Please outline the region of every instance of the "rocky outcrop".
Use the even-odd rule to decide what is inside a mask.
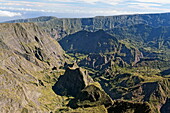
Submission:
[[[85,58],[82,60],[78,62],[80,66],[86,66],[90,68],[98,70],[102,70],[107,69],[115,65],[117,65],[121,67],[125,67],[129,65],[130,64],[128,64],[124,61],[123,60],[121,57],[115,57],[115,55],[113,54],[104,55],[100,54],[91,54],[89,55]]]
[[[59,95],[66,96],[74,96],[74,97],[78,95],[82,89],[83,89],[91,83],[93,83],[93,79],[88,75],[87,71],[85,71],[81,68],[76,65],[70,65],[73,67],[66,67],[66,70],[63,76],[62,74],[56,83],[53,87],[54,92]]]

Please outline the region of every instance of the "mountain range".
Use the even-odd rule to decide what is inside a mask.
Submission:
[[[0,76],[1,85],[0,92],[0,112],[4,113],[9,112],[20,112],[24,113],[35,112],[55,112],[96,112],[94,113],[102,112],[115,113],[119,112],[124,113],[169,113],[170,87],[170,17],[170,13],[162,13],[158,14],[127,15],[113,16],[100,16],[92,18],[67,18],[45,17],[41,17],[29,19],[22,19],[5,22],[0,24]]]

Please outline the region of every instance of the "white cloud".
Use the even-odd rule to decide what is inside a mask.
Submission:
[[[121,15],[125,15],[130,14],[128,15],[135,14],[144,14],[149,12],[144,12],[143,10],[143,12],[131,11],[125,11],[117,10],[107,9],[107,10],[100,8],[95,8],[93,9],[88,9],[84,10],[86,9],[69,10],[68,9],[64,10],[63,11],[63,12],[73,14],[86,14],[84,15],[88,14],[92,16],[106,16]],[[150,13],[154,13],[152,12],[150,12]]]
[[[158,7],[163,6],[161,4],[157,4],[147,3],[128,3],[131,5],[136,5],[142,7]]]
[[[7,10],[13,10],[22,11],[26,11],[35,12],[33,11],[38,12],[46,12],[53,13],[58,11],[51,10],[47,10],[39,9],[25,8],[20,8],[6,7],[0,7],[0,9]]]
[[[170,10],[170,9],[162,7],[162,4],[147,3],[129,3],[129,6],[127,6],[131,9],[142,10],[144,10],[148,12],[155,12],[159,13],[164,12],[169,12]]]
[[[129,3],[128,6],[130,9],[141,10],[145,10],[146,11],[147,9],[148,12],[153,11],[158,11],[156,10],[164,11],[161,9],[164,9],[160,7],[163,5],[159,4],[147,3]],[[167,10],[168,9],[165,10],[164,8],[165,13]]]
[[[7,11],[4,11],[0,10],[0,17],[8,17],[21,16],[23,14],[19,13]]]
[[[60,13],[67,13],[71,15],[78,15],[80,14],[97,16],[98,15],[104,16],[105,15],[111,15],[130,14],[142,13],[159,12],[168,12],[169,8],[165,9],[163,7],[163,3],[167,3],[166,4],[170,3],[170,1],[166,0],[146,0],[148,1],[140,0],[131,0],[133,1],[127,0],[62,0],[44,0],[35,2],[31,0],[30,1],[26,0],[25,1],[13,0],[5,0],[5,2],[0,2],[0,10],[12,11],[19,11],[23,13],[23,15],[27,13],[27,12],[31,13],[32,12],[48,12],[49,14]],[[20,15],[20,13],[16,13],[15,15]],[[47,1],[49,2],[44,2]]]
[[[93,4],[98,2],[102,3],[111,4],[109,5],[114,5],[119,4],[117,3],[124,1],[122,0],[79,0],[79,1],[87,3],[89,3]]]
[[[170,4],[170,0],[133,0],[135,1],[148,3],[152,3],[165,4]]]
[[[125,1],[127,0],[65,0],[61,2],[67,2],[77,3],[77,2],[79,3],[84,2],[82,3],[94,4],[100,2],[100,3],[104,3],[112,5],[115,5],[121,2]],[[60,0],[47,0],[50,1],[60,2],[62,1]]]

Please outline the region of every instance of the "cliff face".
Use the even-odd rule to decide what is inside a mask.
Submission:
[[[40,112],[44,110],[41,108],[42,104],[39,99],[43,95],[40,90],[42,88],[41,86],[40,79],[42,79],[44,75],[42,72],[46,69],[51,69],[55,65],[58,69],[64,62],[64,53],[62,49],[58,43],[54,41],[51,37],[42,31],[35,25],[31,23],[24,23],[20,24],[0,24],[0,87],[0,113],[13,112],[20,112],[23,110],[30,112]]]
[[[75,32],[83,30],[94,31],[101,29],[107,30],[110,29],[117,27],[129,26],[137,24],[144,24],[149,25],[154,27],[165,26],[170,26],[169,21],[170,13],[163,13],[161,14],[145,14],[129,15],[111,16],[100,16],[92,18],[76,18],[72,19],[66,18],[61,18],[63,19],[52,17],[42,17],[30,19],[25,19],[10,21],[8,21],[12,23],[21,22],[35,22],[40,26],[47,30],[53,37],[63,38],[65,36],[69,34],[75,33]]]

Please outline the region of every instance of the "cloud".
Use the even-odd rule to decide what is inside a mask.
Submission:
[[[158,7],[163,6],[161,4],[157,4],[149,3],[129,3],[130,5],[134,5],[142,7]]]
[[[136,1],[146,3],[151,3],[164,4],[170,4],[170,0],[144,0],[146,1],[142,0],[133,0]]]
[[[143,11],[147,11],[149,13],[154,13],[169,12],[170,10],[169,8],[162,7],[164,6],[162,4],[148,3],[142,3],[138,2],[140,3],[129,3],[129,6],[127,6],[131,9],[133,9]]]
[[[85,3],[89,4],[102,3],[113,5],[115,5],[121,2],[125,1],[127,0],[66,0],[62,1],[63,2],[68,3],[68,2],[73,3]],[[57,2],[61,2],[61,1],[62,0],[47,0],[50,1]]]
[[[125,0],[79,0],[79,1],[92,4],[99,3],[105,3],[106,4],[115,5]]]
[[[22,13],[22,16],[27,16],[27,15],[31,17],[36,13],[40,15],[41,14],[42,16],[47,14],[49,15],[58,16],[58,14],[63,14],[67,13],[67,15],[65,16],[72,17],[79,17],[78,15],[92,16],[96,16],[100,15],[101,16],[112,15],[131,14],[140,14],[154,12],[152,13],[161,12],[168,12],[168,10],[170,10],[166,5],[166,4],[170,3],[170,1],[166,0],[146,0],[148,1],[140,0],[91,0],[40,0],[35,0],[37,1],[29,0],[4,0],[0,0],[0,10],[4,10],[6,11],[15,13],[15,15],[21,15],[20,13],[16,13],[13,11],[17,11]]]
[[[28,12],[26,11],[33,12],[42,12],[55,13],[59,11],[51,10],[38,9],[26,8],[20,8],[6,7],[0,7],[0,9],[7,10],[11,10],[15,11],[13,10],[18,11],[24,11]]]
[[[9,17],[22,16],[22,14],[20,13],[12,12],[8,11],[4,11],[0,10],[0,17]]]

